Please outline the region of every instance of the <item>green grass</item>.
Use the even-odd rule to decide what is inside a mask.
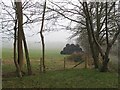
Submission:
[[[68,69],[70,70],[58,71],[49,71],[45,73],[42,73],[38,75],[32,76],[25,76],[21,79],[17,77],[7,78],[3,78],[3,88],[117,88],[118,86],[118,75],[115,73],[108,72],[106,73],[101,73],[96,70],[90,69]]]
[[[59,50],[53,49],[55,50],[51,50],[47,49],[49,50],[45,50],[45,55],[47,58],[51,58],[52,57],[58,59],[58,58],[62,58],[64,56],[60,54],[60,50],[58,49]],[[13,49],[11,48],[3,48],[2,51],[2,56],[3,60],[8,60],[9,58],[9,60],[13,59]],[[31,59],[37,59],[35,60],[40,59],[41,55],[41,50],[37,49],[29,49],[30,60]]]
[[[45,57],[48,58],[57,58],[55,59],[61,58],[64,56],[60,54],[60,50],[45,50]],[[35,50],[32,49],[28,51],[30,51],[30,58],[33,59],[39,59],[41,55],[41,52],[42,51],[38,50],[33,49]]]
[[[9,60],[13,59],[13,49],[11,48],[2,48],[2,59],[4,60],[8,60],[9,58]]]
[[[76,69],[69,69],[74,66],[72,65],[77,63],[67,62],[66,63],[66,70],[63,70],[63,66],[64,56],[59,54],[60,51],[58,50],[46,50],[46,57],[45,61],[46,67],[46,73],[39,73],[39,59],[41,54],[39,50],[29,50],[32,67],[33,74],[32,76],[28,76],[25,74],[26,75],[22,78],[21,79],[15,76],[10,74],[14,74],[15,68],[13,60],[13,50],[11,49],[3,49],[2,54],[3,58],[3,62],[2,66],[3,74],[8,75],[7,77],[3,77],[3,82],[2,84],[3,88],[117,88],[118,86],[118,74],[115,72],[110,72],[102,73],[96,70],[92,69],[84,69],[84,67]],[[24,70],[27,74],[26,65],[26,63],[24,66]],[[81,64],[80,66],[82,66]]]
[[[60,50],[46,50],[45,55],[45,62],[47,70],[50,70],[63,69],[63,64],[64,56],[59,54]],[[15,68],[13,58],[13,50],[11,49],[3,48],[2,53],[3,59],[2,63],[3,61],[3,67],[2,65],[4,73],[15,71]],[[39,71],[40,59],[41,55],[41,51],[36,49],[30,49],[29,52],[31,62],[33,71],[36,73],[40,72]],[[24,68],[26,71],[26,65],[25,63]]]

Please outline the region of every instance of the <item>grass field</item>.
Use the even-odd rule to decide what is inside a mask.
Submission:
[[[117,88],[118,86],[118,81],[117,74],[108,72],[106,73],[101,73],[95,70],[83,69],[68,69],[70,70],[58,71],[49,71],[45,73],[42,73],[38,75],[32,76],[25,76],[21,79],[17,77],[5,78],[3,78],[3,88],[7,87],[8,88],[22,88],[20,87],[25,88]]]
[[[26,73],[22,79],[21,77],[21,79],[16,76],[14,72],[15,72],[15,67],[13,61],[13,50],[11,49],[3,49],[2,53],[3,59],[3,66],[2,64],[3,75],[2,84],[3,88],[117,88],[118,86],[118,74],[115,72],[110,72],[102,73],[97,70],[93,69],[85,69],[84,67],[84,63],[77,67],[78,68],[70,69],[77,63],[73,62],[66,62],[66,67],[65,71],[63,67],[64,57],[66,57],[59,54],[60,51],[58,50],[46,50],[46,57],[45,61],[46,67],[46,73],[40,73],[39,70],[39,59],[41,54],[40,54],[39,50],[32,50],[34,49],[29,50],[30,54],[31,63],[32,65],[33,75],[31,76],[27,76],[26,63],[24,66],[24,70]]]
[[[2,51],[2,56],[3,60],[12,59],[13,59],[13,49],[11,48],[3,48]],[[60,50],[58,49],[53,50],[49,49],[45,51],[46,58],[47,57],[51,57],[60,58],[64,56],[60,55]],[[41,51],[38,49],[31,49],[29,50],[30,58],[33,59],[39,59],[41,54]]]

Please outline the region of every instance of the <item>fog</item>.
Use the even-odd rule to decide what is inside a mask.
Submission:
[[[74,39],[71,39],[70,41],[69,37],[73,34],[69,32],[64,30],[60,30],[62,31],[56,31],[48,32],[44,32],[45,45],[46,49],[61,49],[68,43],[74,43]],[[26,35],[26,40],[28,44],[29,49],[40,49],[41,47],[41,40],[40,42],[41,38],[40,36],[39,33],[32,36],[30,36],[31,32],[32,31],[28,31]],[[3,48],[13,48],[13,39],[3,39],[2,42],[3,42],[2,45]]]

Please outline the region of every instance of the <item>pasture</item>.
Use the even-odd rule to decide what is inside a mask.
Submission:
[[[2,59],[3,57],[2,64],[2,74],[3,72],[2,84],[3,88],[117,88],[118,86],[118,73],[110,71],[111,72],[108,72],[102,73],[97,70],[93,69],[85,69],[84,66],[85,66],[84,63],[73,69],[71,69],[72,67],[78,63],[79,62],[66,61],[66,67],[64,71],[64,57],[66,57],[64,54],[64,56],[59,54],[60,50],[46,50],[45,61],[46,69],[46,73],[40,73],[39,69],[40,67],[40,56],[41,54],[39,50],[35,49],[33,49],[29,50],[30,57],[32,66],[33,75],[31,76],[27,76],[27,72],[26,65],[25,63],[24,68],[25,76],[24,74],[23,78],[18,78],[15,73],[15,66],[13,60],[13,50],[11,49],[5,49],[5,47],[2,51]]]

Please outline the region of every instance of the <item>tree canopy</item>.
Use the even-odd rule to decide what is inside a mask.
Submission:
[[[80,47],[77,43],[76,45],[74,44],[66,44],[66,45],[60,53],[61,54],[65,55],[69,55],[75,52],[82,52],[82,48],[80,48]]]

